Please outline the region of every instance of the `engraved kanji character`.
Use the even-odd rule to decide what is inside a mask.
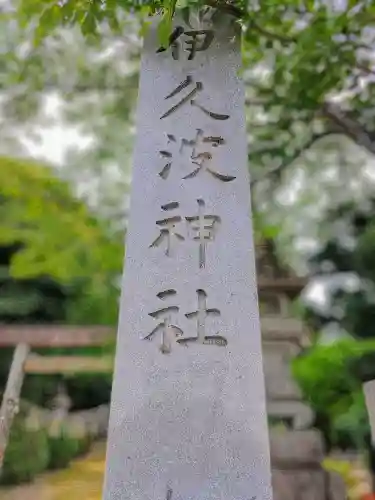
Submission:
[[[193,171],[183,178],[186,179],[194,177],[203,169],[207,170],[211,175],[224,182],[229,182],[235,180],[237,177],[218,173],[206,164],[212,159],[212,153],[208,151],[199,151],[199,146],[202,144],[211,144],[215,148],[225,143],[224,139],[219,136],[208,136],[204,137],[204,133],[202,129],[197,129],[196,138],[190,141],[182,138],[182,144],[180,151],[182,152],[184,146],[192,147],[191,159],[193,164],[198,166]]]
[[[184,33],[189,39],[184,41],[187,46],[187,50],[189,53],[188,60],[193,60],[195,56],[196,52],[208,50],[214,38],[214,31],[209,29],[201,30],[194,30],[186,31],[182,26],[177,26],[169,37],[168,48],[171,46],[173,59],[178,60],[179,58],[180,48],[179,39]],[[157,53],[165,52],[167,48],[161,47],[157,50]]]
[[[175,305],[171,305],[157,310],[149,314],[152,318],[157,319],[161,318],[162,320],[149,334],[144,337],[144,340],[151,340],[156,334],[161,333],[161,340],[160,351],[164,354],[170,353],[172,350],[172,343],[177,337],[182,335],[183,331],[179,327],[172,323],[172,316],[177,314],[179,311],[179,307]],[[161,300],[165,300],[175,296],[176,295],[176,291],[172,289],[157,293],[157,297]]]
[[[220,222],[220,217],[215,215],[204,215],[205,202],[201,199],[198,199],[198,216],[186,217],[187,222],[189,223],[190,227],[194,234],[193,239],[199,242],[199,267],[204,269],[206,261],[206,248],[207,242],[214,240],[217,226]]]
[[[164,113],[159,119],[164,119],[170,115],[184,104],[190,101],[190,104],[199,108],[206,114],[212,118],[216,120],[227,120],[229,117],[229,115],[221,114],[210,111],[205,108],[194,100],[193,97],[199,92],[203,90],[203,82],[196,82],[195,88],[189,92],[186,96]],[[165,97],[165,101],[177,95],[183,90],[193,84],[193,79],[189,74],[186,79],[179,84],[174,90]]]
[[[205,291],[201,289],[197,289],[198,303],[198,309],[193,312],[185,314],[186,318],[191,319],[196,319],[197,325],[197,335],[193,337],[181,337],[176,340],[177,343],[188,345],[189,343],[196,342],[202,344],[211,345],[226,346],[228,341],[224,337],[217,334],[215,335],[206,335],[206,318],[210,316],[220,316],[220,312],[217,308],[208,309],[206,304],[207,300],[207,295]]]
[[[165,255],[170,256],[171,251],[172,247],[172,243],[173,237],[181,241],[185,239],[182,235],[177,232],[176,225],[181,222],[182,219],[181,216],[173,216],[160,220],[156,221],[156,224],[161,227],[159,235],[149,247],[156,247],[161,245],[165,240],[166,244]],[[162,206],[162,210],[166,211],[173,210],[179,207],[179,202],[173,202]]]
[[[163,178],[165,180],[168,178],[172,164],[172,156],[173,156],[171,152],[166,150],[160,150],[159,152],[162,158],[164,158],[167,162],[159,173],[159,176]],[[168,144],[177,142],[175,136],[172,134],[167,134]]]
[[[191,37],[191,39],[186,40],[185,43],[188,47],[189,57],[188,55],[188,60],[194,59],[196,52],[205,51],[210,47],[212,42],[214,38],[214,34],[213,30],[205,29],[207,30],[197,30],[185,31],[185,35],[188,37]]]

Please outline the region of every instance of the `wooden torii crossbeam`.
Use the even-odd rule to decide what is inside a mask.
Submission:
[[[5,452],[7,445],[13,420],[18,411],[21,390],[25,373],[43,374],[97,372],[112,372],[112,359],[108,356],[100,357],[88,356],[44,356],[31,353],[33,348],[71,348],[86,347],[103,345],[114,338],[113,330],[107,327],[95,326],[49,326],[45,325],[37,326],[16,326],[2,325],[0,329],[0,349],[6,347],[15,347],[13,358],[0,409],[0,474],[2,469]]]
[[[5,347],[14,346],[20,343],[24,343],[37,348],[47,347],[51,348],[56,347],[86,347],[100,345],[112,339],[113,339],[113,330],[104,326],[77,326],[53,325],[14,326],[4,325],[0,327],[0,347]]]

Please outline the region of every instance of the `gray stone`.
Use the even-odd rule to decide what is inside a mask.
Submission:
[[[90,434],[96,438],[105,438],[107,434],[109,415],[109,406],[105,405],[102,405],[92,409],[79,412],[79,414],[85,421]]]
[[[345,500],[345,486],[341,478],[328,473],[321,465],[324,458],[324,446],[322,437],[319,432],[314,430],[300,431],[281,431],[272,430],[270,436],[271,448],[272,480],[274,495],[274,500]]]
[[[301,393],[295,381],[293,380],[290,369],[291,362],[300,349],[291,342],[271,341],[263,341],[264,361],[264,365],[267,399],[301,399]]]
[[[331,472],[328,474],[329,488],[329,500],[347,500],[348,496],[347,495],[346,487],[342,476],[335,472]]]
[[[290,423],[292,428],[298,430],[305,430],[312,426],[314,419],[314,415],[311,409],[306,404],[301,401],[291,399],[291,400],[284,399],[278,401],[273,399],[267,400],[267,412],[269,416],[287,423]]]
[[[278,467],[286,463],[290,465],[294,463],[303,464],[320,464],[324,457],[324,449],[322,437],[318,431],[312,430],[306,431],[273,431],[270,433],[271,453],[272,462],[273,466]]]
[[[303,323],[299,319],[291,318],[286,318],[279,316],[274,317],[270,316],[262,315],[261,322],[262,330],[265,340],[284,340],[296,342],[301,345],[301,342],[306,333]]]
[[[371,429],[372,442],[375,446],[375,380],[371,380],[363,384],[363,389],[365,397],[366,404],[369,417],[369,421]]]
[[[325,472],[321,470],[291,470],[287,471],[273,470],[272,480],[274,495],[274,500],[328,500],[326,494]]]
[[[268,241],[258,243],[257,266],[259,292],[267,406],[267,412],[273,423],[271,431],[271,457],[274,500],[345,500],[345,486],[340,478],[334,477],[322,468],[324,449],[322,435],[317,430],[307,429],[312,426],[314,418],[313,412],[302,399],[302,395],[292,375],[291,368],[292,359],[305,347],[309,345],[308,333],[301,321],[289,317],[291,309],[290,303],[301,291],[304,285],[304,280],[293,276],[291,271],[280,266],[275,253],[273,243]]]
[[[153,27],[146,39],[142,60],[129,232],[127,236],[125,280],[123,286],[108,441],[104,500],[268,500],[272,499],[267,423],[255,274],[244,111],[244,92],[238,76],[240,57],[238,36],[234,39],[234,24],[224,15],[208,50],[197,52],[194,60],[188,60],[186,50],[181,50],[179,60],[173,60],[170,49],[156,54],[158,43]],[[204,85],[179,108],[163,119],[165,113],[193,90],[198,81]],[[177,40],[183,49],[191,38],[187,33]],[[165,97],[179,87],[184,89],[169,98]]]
[[[312,425],[314,418],[313,412],[303,400],[301,392],[291,373],[291,364],[293,359],[301,350],[300,340],[303,335],[303,330],[300,322],[287,318],[275,318],[263,317],[261,323],[262,327],[263,349],[265,380],[267,404],[267,412],[269,416],[291,424],[294,429],[307,429]]]

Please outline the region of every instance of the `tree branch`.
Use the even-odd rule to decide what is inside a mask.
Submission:
[[[205,4],[209,6],[230,14],[239,19],[246,20],[248,17],[248,13],[233,4],[229,1],[217,0],[205,0]],[[295,38],[284,35],[278,33],[270,32],[261,26],[253,19],[249,19],[249,27],[255,29],[260,34],[270,39],[276,40],[284,44],[288,44],[297,40]]]
[[[375,70],[369,67],[362,63],[357,63],[356,66],[358,69],[365,73],[369,75],[375,75]]]
[[[324,132],[313,134],[307,142],[299,148],[298,147],[292,155],[287,157],[276,167],[267,171],[264,175],[257,179],[251,180],[251,187],[267,177],[281,175],[288,166],[300,157],[303,153],[309,149],[319,140],[329,135],[342,134],[352,139],[358,145],[363,147],[372,154],[375,155],[375,143],[370,132],[356,120],[351,117],[348,113],[342,110],[338,104],[326,102],[323,106],[321,111],[321,115],[330,121],[329,129]],[[266,148],[262,150],[255,153],[260,154],[270,152],[273,148]]]
[[[251,188],[260,181],[268,177],[277,175],[281,175],[286,168],[292,163],[299,158],[302,154],[308,150],[319,140],[330,135],[333,135],[339,133],[335,130],[328,130],[321,133],[317,133],[313,134],[309,140],[305,144],[300,147],[296,149],[293,155],[289,156],[282,161],[278,166],[272,169],[267,171],[264,175],[257,179],[251,180]],[[264,153],[266,153],[268,149],[264,149]]]
[[[370,133],[356,120],[349,116],[349,114],[343,111],[338,104],[326,102],[323,106],[322,111],[323,115],[336,125],[339,131],[352,139],[357,144],[365,148],[366,150],[375,155],[375,143],[372,138]]]
[[[245,12],[241,9],[229,2],[217,0],[205,0],[205,4],[209,6],[230,14],[237,18],[241,19],[245,16]]]
[[[262,35],[267,38],[278,41],[285,45],[285,44],[289,44],[295,42],[297,38],[289,36],[273,32],[270,32],[258,24],[255,20],[251,19],[249,21],[249,27],[254,29],[254,30],[258,31],[259,34]]]

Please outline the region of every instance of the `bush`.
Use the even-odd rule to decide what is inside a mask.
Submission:
[[[85,437],[79,439],[78,443],[78,447],[77,456],[81,456],[86,454],[90,449],[93,441],[92,437],[90,435],[86,435]]]
[[[73,458],[77,457],[81,453],[82,440],[69,436],[66,431],[62,430],[61,434],[58,436],[48,436],[48,443],[50,455],[50,459],[48,465],[49,470],[54,470],[67,467]]]
[[[28,403],[22,401],[20,413],[15,418],[12,427],[9,441],[5,455],[2,473],[0,477],[0,484],[7,485],[15,485],[32,481],[36,475],[47,470],[54,470],[67,467],[72,459],[85,454],[89,451],[93,439],[90,434],[86,434],[80,437],[72,435],[66,427],[62,426],[57,436],[51,436],[46,429],[36,429],[26,425],[28,413],[30,409]]]
[[[361,448],[366,440],[369,431],[367,419],[367,415],[362,392],[362,382],[359,373],[359,366],[363,365],[364,356],[372,355],[375,351],[375,341],[357,341],[345,338],[330,345],[316,345],[294,360],[292,366],[294,376],[300,387],[305,398],[309,403],[316,415],[316,425],[324,434],[328,447],[337,446],[341,448]]]
[[[14,421],[12,427],[9,442],[5,454],[2,474],[0,479],[2,484],[13,485],[31,481],[36,475],[46,470],[50,459],[47,433],[43,429],[35,430],[30,430],[25,428],[24,421],[21,416],[17,416]]]

